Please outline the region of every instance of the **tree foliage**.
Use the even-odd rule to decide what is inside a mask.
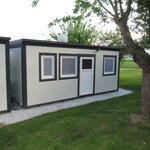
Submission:
[[[36,7],[39,1],[40,0],[33,0],[32,3],[32,7]]]
[[[93,44],[109,46],[115,46],[122,49],[124,46],[122,38],[119,30],[118,29],[109,31],[98,30],[96,27],[96,25],[91,25],[91,22],[89,21],[84,21],[84,18],[88,17],[92,14],[94,13],[98,15],[98,16],[101,15],[102,22],[107,22],[108,24],[108,17],[106,13],[101,10],[97,2],[95,1],[91,2],[89,1],[85,1],[79,0],[74,4],[76,4],[74,10],[72,12],[80,14],[77,16],[70,16],[70,15],[62,17],[63,18],[57,18],[51,21],[48,26],[49,28],[49,32],[50,40],[57,40],[58,37],[60,33],[67,33],[68,35],[68,42],[71,43],[89,44]],[[34,7],[38,4],[39,0],[33,0],[32,5]]]
[[[99,45],[103,45],[112,47],[116,47],[122,49],[125,47],[122,39],[120,31],[119,32],[118,28],[114,31],[115,30],[105,31],[100,31],[100,36],[98,37],[99,39]]]
[[[78,17],[72,16],[66,16],[64,17],[59,19],[57,18],[51,21],[48,26],[49,27],[49,31],[50,39],[53,40],[57,40],[58,37],[60,33],[67,33],[68,35],[68,41],[69,43],[73,43],[93,45],[103,45],[113,47],[117,47],[123,49],[124,47],[123,41],[119,30],[117,29],[115,30],[105,31],[97,29],[95,25],[92,25],[90,21],[85,22],[83,17],[81,16],[76,16]],[[60,28],[59,30],[57,29]]]
[[[136,25],[134,29],[136,30],[134,31],[141,32],[142,38],[141,36],[140,42],[143,47],[150,48],[150,1],[148,0],[139,0],[138,2],[137,11],[137,15],[134,20],[135,24]]]
[[[91,25],[89,20],[86,23],[82,17],[83,16],[66,16],[64,17],[59,19],[57,18],[50,22],[49,25],[49,34],[51,39],[57,40],[59,34],[62,33],[67,33],[68,37],[68,42],[71,43],[86,44],[90,45],[91,44],[97,44],[98,42],[98,38],[100,34],[100,32],[96,30],[96,26]],[[60,28],[61,29],[57,32],[56,33],[56,29]]]
[[[98,38],[96,37],[98,37],[100,32],[96,30],[96,27],[92,25],[87,22],[84,23],[80,21],[77,21],[77,22],[73,24],[74,23],[70,23],[69,26],[68,33],[69,43],[77,43],[90,45],[92,44],[96,44],[98,42]]]
[[[124,18],[126,23],[128,21],[131,19],[134,24],[132,27],[132,30],[137,33],[141,32],[142,36],[144,42],[146,38],[146,43],[149,44],[150,30],[150,0],[75,0],[75,6],[73,12],[75,13],[84,14],[84,17],[89,17],[89,16],[94,14],[98,16],[100,20],[100,21],[108,23],[110,21],[115,21],[119,19]],[[38,5],[39,0],[33,0],[32,2],[32,6],[34,7]],[[70,18],[65,18],[68,19]]]
[[[87,17],[94,14],[98,16],[100,21],[103,22],[108,23],[112,21],[116,23],[118,26],[118,21],[120,22],[123,18],[124,20],[124,24],[127,24],[127,27],[137,34],[140,35],[138,40],[139,44],[145,48],[145,47],[150,48],[150,1],[148,0],[76,0],[75,2],[74,13],[78,13],[80,14],[84,13],[85,15],[85,17]],[[130,21],[130,25],[129,23]]]

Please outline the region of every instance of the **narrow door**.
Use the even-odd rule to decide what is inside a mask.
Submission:
[[[93,94],[93,90],[94,76],[94,57],[80,57],[80,70],[79,77],[80,75],[79,79],[80,77],[79,82],[79,94],[80,96],[83,95]]]

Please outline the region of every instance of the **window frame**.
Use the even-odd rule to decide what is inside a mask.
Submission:
[[[71,79],[78,78],[78,62],[79,58],[78,60],[78,55],[68,54],[60,54],[59,57],[59,77],[60,81],[62,79]],[[62,74],[62,59],[64,58],[74,58],[75,60],[75,74],[64,74],[66,75]]]
[[[103,58],[103,76],[109,76],[116,75],[116,56],[112,55],[104,55]],[[107,59],[108,58],[113,60],[113,71],[111,72],[105,72],[105,59]]]
[[[51,53],[39,53],[39,80],[41,81],[45,81],[56,80],[57,78],[57,54]],[[44,72],[44,58],[48,58],[52,59],[52,66],[53,64],[52,69],[52,75],[46,75],[45,77]]]

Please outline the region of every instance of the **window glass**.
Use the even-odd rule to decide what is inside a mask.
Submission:
[[[103,74],[106,75],[113,75],[117,72],[115,72],[116,70],[115,66],[116,68],[115,64],[116,66],[116,57],[114,56],[104,56],[104,70]]]
[[[44,58],[44,76],[51,75],[52,75],[52,59],[48,58]]]
[[[62,58],[62,75],[69,74],[75,74],[75,59],[73,58]]]
[[[106,59],[105,60],[105,72],[113,72],[114,68],[114,60],[110,58],[111,59],[108,58]]]
[[[60,77],[62,78],[66,78],[77,77],[77,56],[63,56],[65,55],[61,56],[60,57],[61,62],[59,63],[61,63],[60,66]]]
[[[83,59],[82,62],[82,69],[92,69],[92,60],[90,59]]]

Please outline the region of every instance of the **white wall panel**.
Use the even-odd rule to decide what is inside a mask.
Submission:
[[[95,82],[96,80],[95,85],[95,93],[100,93],[110,91],[117,90],[118,82],[118,72],[119,56],[119,52],[117,51],[106,51],[100,50],[102,51],[97,52],[96,59],[96,73]],[[108,55],[117,56],[116,59],[116,75],[104,76],[103,75],[103,57],[104,55]]]
[[[59,80],[59,53],[68,54],[95,54],[96,51],[94,50],[89,50],[65,48],[49,47],[29,46],[26,47],[27,69],[27,102],[28,106],[56,101],[60,100],[65,99],[76,97],[78,96],[78,79],[71,79]],[[51,81],[46,81],[40,82],[39,79],[39,53],[57,53],[57,80]]]
[[[0,44],[0,111],[4,111],[7,110],[7,91],[6,87],[7,89],[6,78],[6,67],[5,52],[5,44]]]

